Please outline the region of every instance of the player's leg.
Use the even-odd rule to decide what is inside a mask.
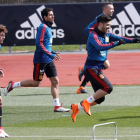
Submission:
[[[59,80],[57,76],[53,77],[51,77],[49,78],[51,82],[51,91],[53,98],[54,99],[59,98],[59,88],[58,90],[59,86],[58,87],[59,83]],[[58,102],[59,105],[57,106],[60,106],[60,103]]]
[[[91,102],[94,105],[96,105],[97,102],[98,104],[104,101],[104,96],[109,93],[112,93],[110,92],[114,89],[113,88],[111,84],[107,78],[103,75],[102,71],[95,70],[91,69],[87,69],[85,74],[88,78],[90,81],[92,85],[97,84],[99,84],[97,85],[101,88],[97,90],[93,95],[82,101],[78,104],[78,112],[80,109],[84,109],[86,113],[90,116],[91,115],[90,110]],[[72,116],[73,121],[76,120],[76,116],[78,113],[76,115],[74,114],[73,116],[74,111],[73,110],[76,110],[73,106],[72,110]]]
[[[100,104],[105,100],[105,96],[103,97],[98,99],[94,101],[90,104],[90,106],[94,106],[95,105]],[[92,87],[94,91],[94,94],[99,88],[100,90],[100,86],[99,85],[94,83],[93,85],[91,82]]]
[[[104,99],[103,97],[108,94],[112,92],[113,88],[112,84],[109,81],[104,75],[102,71],[98,70],[91,69],[87,69],[86,72],[86,76],[88,76],[88,78],[93,86],[93,84],[96,84],[101,88],[97,90],[93,95],[86,99],[81,102],[81,106],[83,107],[85,111],[89,116],[91,115],[90,110],[90,105],[93,101],[94,102],[98,101],[99,103],[105,100]]]
[[[81,84],[77,90],[77,94],[84,93],[88,93],[85,88],[86,85],[89,81],[85,76]]]
[[[2,126],[2,103],[1,90],[0,92],[0,138],[9,137],[9,136],[4,130]]]
[[[78,88],[77,90],[77,94],[84,93],[88,93],[85,88],[86,85],[89,81],[85,76],[81,84]],[[82,77],[84,74],[84,68],[82,67],[78,67],[78,78],[81,82]]]
[[[104,103],[105,97],[106,96],[103,97],[98,99],[90,104],[90,106],[95,106],[93,105],[101,104],[103,101]],[[110,66],[110,64],[108,60],[106,58],[106,61],[104,63],[105,68],[108,69]],[[94,90],[95,93],[100,87],[98,87],[98,86],[94,84],[93,86],[92,84],[92,86]]]
[[[70,110],[71,109],[67,109],[61,106],[59,100],[59,80],[57,76],[57,71],[55,66],[53,62],[49,63],[46,67],[45,72],[47,77],[50,79],[51,83],[51,92],[53,97],[54,103],[55,108],[54,106],[54,112],[69,112]]]
[[[33,79],[29,79],[18,82],[9,81],[11,82],[9,82],[7,87],[5,88],[4,93],[5,96],[11,91],[15,88],[22,87],[38,87],[40,83],[41,79],[42,80],[44,73],[44,64],[37,63],[35,64],[34,64]]]
[[[80,103],[78,104],[72,104],[71,106],[72,112],[72,116],[71,116],[74,123],[76,121],[76,117],[79,112],[79,110],[83,109],[83,108]],[[95,93],[98,89],[97,85],[93,84],[92,83],[92,87],[94,91]],[[94,101],[89,105],[92,106],[96,105],[98,104]],[[87,77],[86,74],[85,77]]]
[[[84,74],[84,72],[83,67],[78,67],[78,78],[80,82],[82,78],[82,77]]]

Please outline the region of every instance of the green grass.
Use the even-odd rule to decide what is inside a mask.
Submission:
[[[78,51],[79,49],[79,45],[53,45],[53,47],[52,47],[54,51]],[[15,52],[15,51],[18,52],[23,52],[21,51],[28,52],[34,52],[36,47],[34,46],[12,46],[12,51]],[[121,45],[114,48],[111,50],[125,50],[136,49],[140,49],[139,44],[135,43],[136,44],[131,44]],[[2,47],[1,52],[9,52],[9,47]],[[86,45],[84,43],[82,46],[82,50],[85,50],[86,49]]]
[[[140,134],[139,136],[140,128],[140,96],[139,92],[140,90],[140,86],[114,86],[114,90],[111,94],[106,96],[105,102],[100,105],[95,106],[91,108],[92,116],[88,116],[83,110],[80,110],[79,114],[77,115],[77,119],[75,123],[72,122],[71,117],[71,112],[61,113],[54,113],[53,110],[54,108],[53,101],[50,90],[50,87],[42,88],[17,88],[10,92],[8,96],[3,96],[3,126],[7,133],[12,137],[8,138],[11,140],[46,140],[87,140],[92,139],[92,129],[93,125],[102,123],[111,122],[116,122],[118,129],[118,140],[136,140],[140,139]],[[71,103],[78,103],[82,100],[90,96],[93,92],[91,87],[87,87],[87,90],[91,93],[87,94],[76,94],[77,87],[60,87],[60,102],[63,102],[64,107],[70,108]],[[109,137],[113,134],[114,130],[114,126],[104,126],[106,127],[101,127],[99,131],[95,134],[99,136],[103,135],[107,135]],[[107,134],[109,132],[112,134]]]

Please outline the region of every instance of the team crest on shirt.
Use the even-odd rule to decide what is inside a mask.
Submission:
[[[109,37],[106,36],[105,40],[106,38],[106,42],[109,42]]]
[[[39,80],[42,80],[43,76],[44,75],[39,75]]]
[[[102,79],[104,79],[104,75],[102,74],[101,74],[98,76]]]

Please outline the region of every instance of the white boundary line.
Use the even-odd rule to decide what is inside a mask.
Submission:
[[[32,137],[32,138],[36,137],[40,138],[38,137],[42,138],[40,137],[52,138],[50,137],[54,138],[52,137],[56,138],[54,137],[61,138],[81,138],[79,137],[84,138],[92,138],[92,136],[59,136],[61,135],[51,136],[52,135],[48,136],[43,136],[39,135],[41,136],[37,135],[34,135],[30,136],[9,136],[12,137],[26,137],[24,138],[28,137]],[[140,135],[118,135],[118,137],[140,137]],[[111,135],[106,135],[108,136],[101,136],[104,137],[108,137]],[[99,137],[99,136],[98,135],[98,137]]]
[[[89,138],[87,137],[92,138],[92,136],[61,136],[57,135],[59,136],[9,136],[12,137],[32,137],[32,138],[36,137],[41,138],[41,137],[52,138],[56,138],[54,137],[61,138],[72,138],[70,137],[74,138],[78,138],[76,137],[80,138],[78,137],[85,138]]]

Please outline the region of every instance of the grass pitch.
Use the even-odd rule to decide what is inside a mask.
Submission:
[[[66,113],[53,113],[54,106],[53,101],[49,87],[43,88],[21,88],[15,89],[9,93],[6,97],[2,95],[3,97],[3,126],[5,130],[10,136],[10,140],[56,140],[92,140],[92,129],[93,125],[102,123],[111,122],[116,122],[118,129],[118,140],[140,140],[140,96],[139,92],[140,90],[140,86],[114,86],[114,90],[111,94],[106,96],[105,102],[100,105],[95,106],[91,108],[92,116],[88,116],[82,109],[77,116],[77,119],[75,123],[72,122],[71,117],[71,111]],[[71,103],[78,103],[82,100],[90,96],[93,92],[91,87],[87,87],[87,90],[91,93],[87,94],[76,94],[77,87],[60,87],[60,102],[62,102],[64,107],[70,108]],[[107,126],[99,128],[96,134],[98,137],[96,138],[101,138],[101,136],[111,138],[114,133],[114,127]]]

